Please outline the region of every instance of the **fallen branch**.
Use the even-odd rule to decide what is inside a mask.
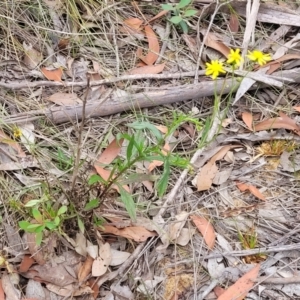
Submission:
[[[137,94],[123,97],[116,97],[108,99],[103,103],[99,102],[87,103],[86,108],[86,117],[97,117],[106,116],[126,111],[168,104],[197,98],[201,98],[214,95],[215,93],[220,94],[226,94],[238,87],[239,83],[239,78],[229,78],[213,81],[203,81],[197,84],[193,84],[169,88],[164,90]],[[17,114],[3,119],[3,122],[7,124],[12,123],[21,123],[46,116],[53,123],[58,124],[72,120],[78,120],[82,119],[82,105],[75,106],[69,106],[56,107],[43,110],[33,111]],[[272,74],[275,76],[294,80],[294,82],[300,82],[300,68],[297,69],[281,71]],[[113,82],[120,81],[120,77],[115,79],[105,80],[101,81],[102,84]],[[262,88],[266,86],[257,84],[251,87],[253,89]],[[96,85],[95,81],[91,85],[92,86]],[[72,84],[77,85],[77,83]]]

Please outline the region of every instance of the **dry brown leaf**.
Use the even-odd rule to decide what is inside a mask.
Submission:
[[[231,32],[236,33],[239,31],[239,24],[238,15],[234,13],[233,12],[230,16],[229,27],[231,31]]]
[[[20,299],[19,294],[20,293],[15,287],[11,280],[10,274],[5,273],[3,274],[2,275],[1,281],[2,283],[2,287],[5,294],[7,300],[18,300]]]
[[[216,236],[215,231],[212,225],[209,221],[202,217],[195,215],[191,215],[190,217],[202,235],[209,249],[213,249],[213,248],[215,244]]]
[[[129,75],[144,74],[158,74],[162,72],[165,66],[165,63],[161,64],[155,65],[150,65],[139,67],[133,69],[128,72]]]
[[[204,40],[204,44],[209,47],[214,49],[221,53],[227,58],[230,52],[230,48],[226,46],[226,45],[219,41],[218,41],[217,37],[213,34],[209,32],[206,39]]]
[[[93,290],[88,286],[82,286],[78,288],[72,285],[63,286],[63,287],[57,285],[51,284],[47,284],[46,286],[48,290],[60,296],[65,297],[71,298],[70,295],[71,295],[74,297],[80,296],[82,295],[93,294]]]
[[[216,286],[213,291],[214,291],[215,295],[218,297],[222,295],[226,290],[219,286]]]
[[[58,92],[54,94],[49,97],[48,98],[49,101],[53,102],[58,105],[67,106],[74,106],[82,103],[82,100],[78,98],[76,94]]]
[[[148,23],[149,23],[161,17],[166,15],[169,11],[168,10],[164,10],[160,12],[155,16],[148,21]]]
[[[141,26],[143,23],[143,21],[137,18],[130,18],[125,20],[124,19],[124,24],[126,25],[132,29],[139,31],[141,30]]]
[[[109,225],[105,225],[101,227],[100,226],[99,230],[106,233],[110,233],[118,236],[122,236],[129,239],[132,239],[137,242],[142,242],[146,240],[150,237],[157,236],[157,234],[158,233],[149,231],[143,227],[139,226],[131,226],[124,228],[119,229],[115,227]]]
[[[95,164],[94,166],[98,174],[106,181],[110,178],[111,172],[110,170],[107,170]],[[123,185],[122,187],[129,193],[130,193],[130,189],[128,185]],[[121,192],[120,191],[118,187],[118,186],[113,184],[111,187],[112,188],[116,190],[117,192]],[[115,176],[112,177],[112,178],[113,179]]]
[[[255,186],[246,184],[241,182],[236,182],[236,184],[239,189],[239,190],[243,192],[247,190],[251,192],[254,196],[261,200],[265,201],[266,199],[265,197]]]
[[[100,246],[99,252],[99,256],[93,261],[92,268],[92,276],[95,277],[101,276],[106,273],[107,270],[111,262],[112,258],[111,250],[110,245],[109,243],[105,243],[105,244]]]
[[[163,165],[163,161],[161,161],[155,160],[151,162],[148,167],[148,171],[150,172],[155,168]],[[166,142],[163,148],[162,153],[162,154],[167,155],[167,154],[170,150],[170,145],[167,143]]]
[[[90,273],[91,271],[94,259],[91,256],[87,255],[87,257],[83,264],[79,270],[78,275],[78,280],[79,282],[83,282],[83,280],[85,280]]]
[[[257,278],[260,267],[260,265],[258,264],[248,272],[239,279],[231,286],[220,296],[219,295],[218,300],[234,300],[232,299],[238,300],[242,300],[248,293],[251,289],[255,283],[255,279]]]
[[[153,65],[157,59],[159,54],[160,48],[159,43],[157,37],[155,33],[149,25],[145,26],[145,33],[148,40],[148,43],[149,51],[146,56],[144,56],[140,54],[140,50],[138,51],[137,52],[137,56],[147,65]]]
[[[300,55],[296,54],[286,54],[275,60],[270,62],[263,66],[264,68],[268,66],[270,66],[269,70],[265,73],[270,75],[271,74],[281,67],[282,64],[280,63],[282,62],[293,59],[300,59]],[[260,69],[262,67],[261,65]]]
[[[77,282],[77,279],[72,276],[70,270],[74,272],[73,270],[77,267],[78,261],[77,264],[72,262],[70,258],[63,263],[53,266],[49,263],[42,265],[35,265],[26,272],[21,275],[25,277],[44,283],[51,283],[61,287]],[[78,256],[77,262],[80,258],[78,254]]]
[[[99,287],[97,283],[97,279],[93,278],[92,278],[90,279],[89,279],[88,283],[91,288],[93,291],[93,297],[95,300],[98,296],[99,292]]]
[[[61,82],[62,80],[63,69],[61,68],[54,69],[52,70],[48,70],[48,69],[44,67],[40,69],[42,70],[41,71],[46,78],[50,81],[57,81]]]
[[[259,123],[254,126],[254,130],[257,131],[265,130],[270,129],[276,129],[274,128],[280,129],[282,128],[294,131],[297,135],[300,135],[300,128],[296,123],[296,122],[283,113],[281,112],[280,111],[280,116],[276,118],[271,118],[263,121]]]
[[[300,112],[300,106],[296,106],[294,107],[293,107],[296,111]]]
[[[214,161],[211,161],[211,159],[208,163],[203,166],[197,176],[197,190],[199,191],[203,191],[207,190],[211,187],[214,178],[218,172],[218,168]]]
[[[240,147],[239,145],[226,145],[219,150],[201,169],[197,176],[197,190],[200,191],[208,190],[211,186],[213,182],[213,180],[218,172],[218,168],[215,163],[218,160],[222,159],[230,149]]]
[[[42,62],[43,58],[43,54],[33,48],[31,44],[27,45],[25,41],[23,42],[23,46],[25,53],[25,54],[23,58],[23,62],[29,69],[33,69],[35,68]]]
[[[29,250],[29,251],[36,262],[40,265],[44,265],[46,262],[46,255],[45,248],[37,245],[36,240],[36,234],[34,233],[26,233],[26,238]]]
[[[35,263],[35,261],[33,257],[30,256],[32,255],[24,255],[24,256],[18,270],[20,273],[27,272],[31,266]]]
[[[110,164],[119,154],[120,153],[123,141],[123,139],[120,139],[118,142],[117,139],[114,139],[108,146],[99,156],[97,160],[97,163],[102,164]]]
[[[158,130],[164,134],[166,134],[168,131],[168,127],[163,125],[155,125],[155,126]]]
[[[19,144],[15,141],[11,139],[0,129],[0,143],[4,143],[12,147],[17,153],[19,157],[26,157],[26,156],[25,152],[24,152]]]
[[[57,45],[57,47],[59,50],[63,50],[67,48],[68,47],[70,42],[70,38],[64,38],[60,39]]]
[[[5,300],[4,290],[3,289],[2,285],[2,281],[0,278],[0,300]]]
[[[242,114],[242,118],[244,122],[247,126],[249,130],[253,131],[253,117],[251,113],[249,112],[243,112]]]
[[[100,166],[100,164],[109,164],[117,157],[120,152],[123,141],[123,139],[117,141],[115,138],[109,145],[99,156],[97,160],[96,162],[95,160],[94,166],[98,174],[106,181],[110,178],[111,172],[110,170],[107,170]],[[123,185],[123,187],[126,191],[130,193],[130,189],[127,185]],[[117,185],[112,185],[112,188],[119,192],[119,187],[118,189]]]

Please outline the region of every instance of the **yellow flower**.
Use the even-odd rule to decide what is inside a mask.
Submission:
[[[258,50],[253,50],[255,51],[248,51],[248,53],[247,57],[251,60],[258,63],[261,66],[266,64],[267,62],[271,60],[271,58],[270,54],[265,54],[262,52]]]
[[[224,71],[223,63],[217,60],[212,60],[211,63],[206,63],[206,70],[205,75],[210,76],[211,74],[212,79],[216,79],[219,75],[221,73],[226,73],[225,69]]]
[[[19,138],[22,134],[22,132],[20,128],[16,127],[13,129],[13,135],[15,138]]]
[[[234,65],[235,66],[239,66],[243,60],[243,59],[240,54],[240,49],[235,49],[237,50],[230,49],[230,54],[229,52],[227,63],[230,64]]]

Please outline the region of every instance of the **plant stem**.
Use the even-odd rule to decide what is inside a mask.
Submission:
[[[81,152],[82,146],[82,138],[86,114],[85,113],[86,109],[87,99],[89,91],[90,85],[90,75],[91,74],[87,73],[87,89],[83,100],[82,111],[82,119],[79,130],[78,137],[77,151],[75,159],[73,172],[71,189],[72,193],[74,191],[79,169]]]
[[[113,178],[105,188],[102,193],[101,193],[99,197],[100,199],[104,197],[104,196],[108,191],[111,187],[117,180],[121,176],[133,165],[141,159],[144,157],[139,155],[132,161],[127,164],[127,166],[122,169],[117,176]],[[100,205],[102,201],[100,201],[99,205]]]

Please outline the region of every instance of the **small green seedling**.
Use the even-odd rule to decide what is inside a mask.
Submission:
[[[180,0],[179,4],[174,5],[170,4],[163,4],[162,7],[163,10],[171,11],[173,15],[170,19],[170,22],[181,27],[184,33],[188,33],[188,25],[186,20],[190,17],[194,16],[197,12],[197,10],[193,9],[192,10],[189,6],[192,1],[193,0]]]
[[[32,200],[27,203],[27,207],[32,207],[30,215],[35,219],[31,222],[24,220],[19,222],[19,227],[26,232],[31,233],[36,233],[36,242],[38,246],[42,243],[44,232],[47,231],[51,232],[56,231],[60,231],[60,227],[64,218],[64,214],[67,212],[68,208],[64,205],[60,207],[56,212],[52,206],[46,203],[40,210],[36,200]]]

